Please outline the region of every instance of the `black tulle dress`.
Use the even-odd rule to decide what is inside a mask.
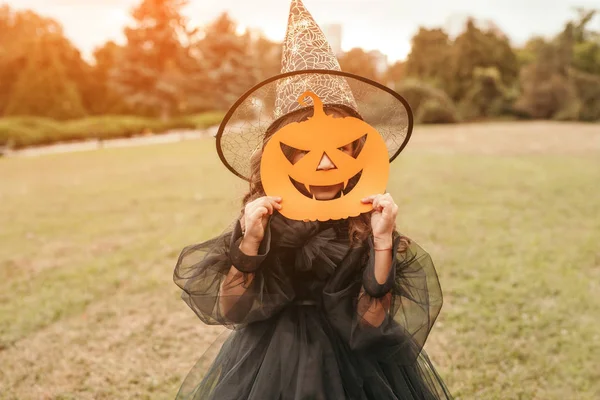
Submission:
[[[413,242],[406,251],[399,251],[400,237],[394,234],[394,261],[389,280],[381,286],[374,278],[374,252],[372,239],[359,246],[349,246],[347,221],[306,223],[288,220],[276,212],[271,219],[258,255],[251,258],[240,253],[241,229],[238,221],[233,229],[207,242],[187,247],[182,251],[174,272],[174,280],[183,290],[183,298],[204,323],[225,325],[234,329],[212,363],[199,362],[184,380],[177,399],[252,400],[322,400],[450,399],[450,394],[422,348],[442,305],[442,294],[431,257]],[[225,316],[220,311],[219,290],[232,264],[242,271],[254,274],[248,289],[234,303]],[[388,311],[381,325],[374,326],[364,319],[373,302],[384,302]]]

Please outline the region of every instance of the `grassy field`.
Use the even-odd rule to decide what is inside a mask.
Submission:
[[[0,399],[171,399],[185,375],[223,328],[204,326],[179,298],[180,293],[172,282],[172,270],[180,249],[188,244],[204,240],[224,230],[237,213],[245,186],[219,163],[212,139],[172,144],[0,160]],[[390,191],[400,205],[399,228],[431,252],[444,287],[445,305],[427,345],[428,352],[457,399],[600,399],[600,125],[541,123],[498,123],[417,128],[413,142],[394,164]]]

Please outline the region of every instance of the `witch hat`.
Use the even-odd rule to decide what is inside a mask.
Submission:
[[[298,97],[309,90],[317,95],[326,107],[339,107],[362,119],[378,131],[386,143],[390,161],[394,160],[407,144],[412,132],[413,116],[410,107],[404,98],[394,91],[379,83],[363,77],[341,71],[340,65],[324,34],[301,0],[292,0],[290,10],[286,35],[284,39],[281,74],[268,79],[256,85],[238,99],[225,116],[217,133],[217,151],[223,164],[239,177],[250,181],[251,169],[250,161],[253,153],[264,144],[266,132],[274,122],[311,105],[300,105]]]
[[[291,4],[287,30],[283,47],[282,64],[281,74],[297,71],[318,69],[320,70],[341,71],[340,64],[334,53],[323,32],[301,0],[293,0]],[[343,77],[325,74],[312,74],[314,75],[293,76],[278,83],[276,103],[273,117],[278,118],[302,107],[297,100],[300,95],[308,90],[318,95],[324,104],[334,105],[345,105],[357,111],[357,106],[349,86]]]

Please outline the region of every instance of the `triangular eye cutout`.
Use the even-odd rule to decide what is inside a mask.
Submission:
[[[309,153],[309,150],[304,150],[298,149],[280,142],[281,149],[283,153],[290,163],[293,165],[301,159],[305,155]]]
[[[338,150],[342,151],[348,154],[354,158],[356,159],[360,154],[361,153],[367,139],[368,134],[364,135],[358,139],[344,146],[338,148]]]

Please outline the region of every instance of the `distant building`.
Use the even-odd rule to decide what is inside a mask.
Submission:
[[[381,51],[377,50],[373,50],[368,53],[369,55],[373,60],[374,61],[376,70],[378,75],[381,76],[386,72],[389,66],[388,60],[388,56],[382,53]]]
[[[342,29],[342,24],[325,24],[321,27],[328,41],[331,46],[333,51],[336,56],[340,56],[342,53],[342,38],[343,34]]]

